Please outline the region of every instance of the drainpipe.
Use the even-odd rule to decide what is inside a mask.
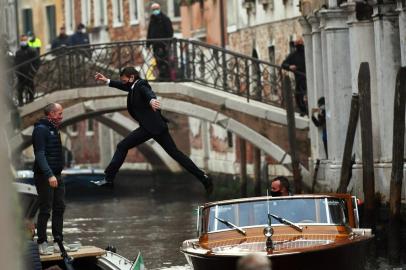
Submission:
[[[220,4],[220,25],[221,43],[221,47],[224,48],[225,48],[226,44],[225,33],[225,19],[224,12],[224,0],[219,0]]]
[[[18,49],[19,45],[20,30],[19,27],[19,15],[18,4],[18,0],[14,0],[15,13],[16,23],[16,31],[17,35],[16,40],[16,44],[15,44],[17,49],[16,50]]]
[[[225,36],[225,32],[224,5],[224,0],[219,0],[220,8],[219,6],[220,12],[220,24],[221,44],[222,49],[223,47],[222,58],[222,68],[223,74],[222,78],[223,84],[222,82],[223,88],[223,90],[226,91],[227,83],[226,84],[227,77],[227,73],[226,56],[224,51],[226,44]]]

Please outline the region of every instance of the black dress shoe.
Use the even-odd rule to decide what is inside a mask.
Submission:
[[[110,187],[112,188],[114,187],[114,183],[113,179],[112,179],[105,177],[99,180],[91,181],[90,182],[98,186]]]
[[[206,192],[207,195],[211,195],[213,192],[213,187],[214,189],[212,178],[208,175],[205,174],[203,178],[202,182],[205,188]]]

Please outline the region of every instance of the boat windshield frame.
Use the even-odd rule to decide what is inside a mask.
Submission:
[[[271,205],[270,211],[275,214],[296,224],[305,225],[341,226],[349,226],[349,216],[348,207],[345,198],[327,196],[325,197],[291,197],[272,197],[268,199]],[[198,235],[233,230],[222,224],[215,218],[220,218],[225,219],[242,228],[248,228],[263,227],[267,226],[267,198],[248,201],[232,201],[224,203],[221,202],[207,205],[199,210],[199,215],[198,220],[200,224],[198,227]],[[308,214],[313,210],[313,219],[307,218],[300,218],[300,214]],[[273,219],[272,226],[288,226]],[[260,219],[257,223],[256,208],[260,210],[259,215]],[[248,219],[255,221],[247,222],[244,218],[240,218],[246,214]],[[306,208],[310,205],[314,204],[314,210]],[[250,210],[240,210],[245,208]],[[281,209],[277,208],[278,204]],[[289,209],[289,214],[286,213]]]

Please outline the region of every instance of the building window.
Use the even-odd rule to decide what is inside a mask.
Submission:
[[[88,0],[82,0],[81,3],[81,22],[86,26],[88,26],[90,23],[90,1]]]
[[[48,27],[48,39],[49,43],[53,43],[52,42],[56,37],[57,33],[56,32],[56,20],[55,5],[49,5],[51,6],[46,6],[46,12]]]
[[[233,146],[233,136],[232,132],[228,131],[227,132],[227,144],[229,148],[232,148]]]
[[[30,31],[33,32],[34,32],[33,25],[33,19],[32,10],[31,8],[27,8],[22,10],[23,28],[23,33],[25,33],[25,34]]]
[[[295,40],[294,36],[290,36],[289,43],[289,53],[291,53],[295,51],[295,44],[294,40]]]
[[[271,46],[268,46],[269,61],[271,64],[275,64],[276,59],[275,58],[275,47],[274,45],[270,45]]]
[[[90,117],[87,121],[86,135],[89,136],[93,136],[94,134],[94,120],[91,118]]]
[[[107,25],[107,7],[106,0],[95,0],[95,6],[94,4],[95,12],[94,14],[95,18],[95,26],[103,26]]]
[[[74,12],[74,0],[65,0],[65,26],[67,34],[71,34],[73,33],[75,29]]]
[[[237,24],[237,12],[236,8],[237,6],[235,2],[235,0],[227,0],[227,9],[226,7],[227,13],[227,27],[234,26]]]
[[[138,24],[139,22],[140,15],[139,13],[140,9],[141,9],[139,5],[139,1],[137,0],[130,0],[130,18],[131,24]]]
[[[115,27],[119,27],[123,25],[123,0],[113,0],[113,26]]]
[[[77,123],[75,123],[67,127],[68,134],[71,136],[76,136],[78,134]]]
[[[180,18],[181,14],[180,13],[180,1],[178,0],[173,0],[173,17],[176,18]]]

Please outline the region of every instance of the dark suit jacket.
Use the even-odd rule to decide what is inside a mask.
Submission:
[[[156,96],[147,81],[139,79],[135,84],[134,88],[132,90],[130,85],[126,85],[119,81],[110,80],[109,86],[128,92],[127,99],[127,109],[129,113],[135,120],[139,122],[140,126],[144,128],[153,135],[159,135],[164,131],[168,129],[167,122],[165,118],[161,114],[160,110],[155,111],[151,108],[150,103],[151,99],[156,98]]]

